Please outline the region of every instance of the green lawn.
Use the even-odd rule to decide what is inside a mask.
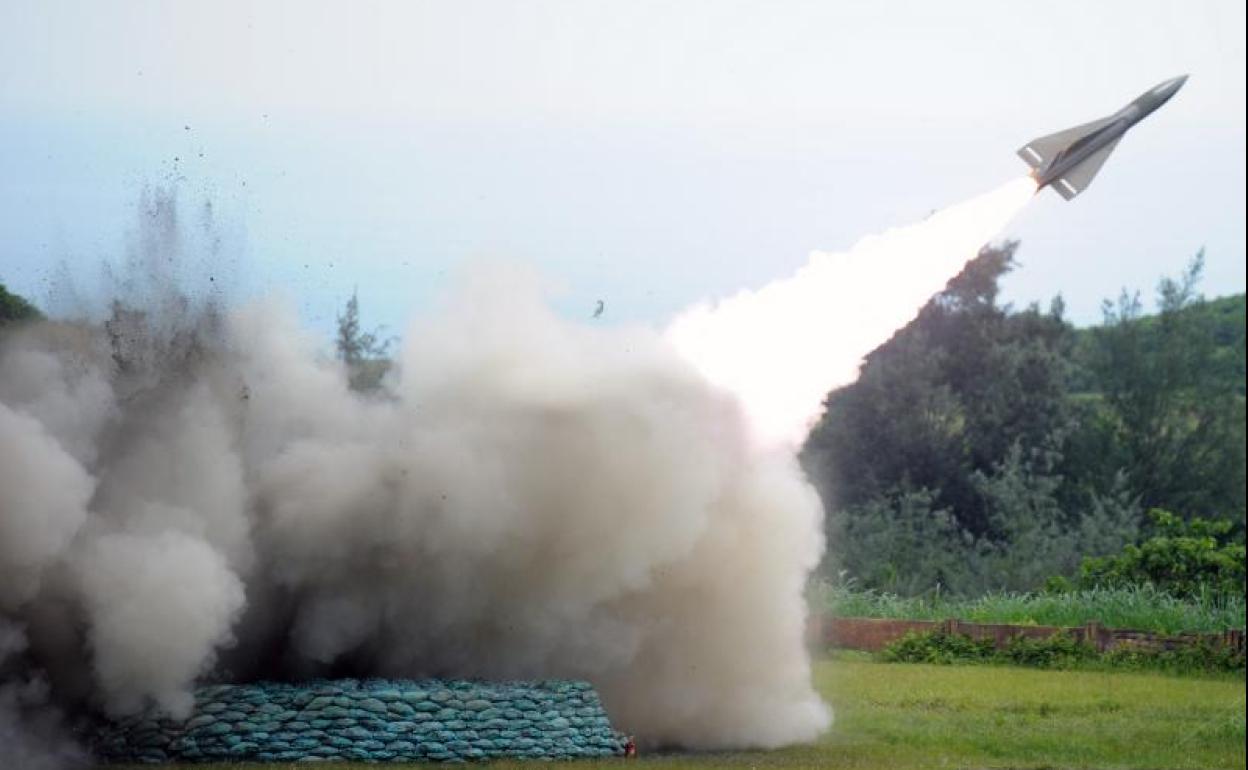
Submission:
[[[852,656],[817,664],[817,686],[837,711],[833,729],[815,745],[765,752],[740,752],[705,754],[647,755],[634,762],[614,761],[561,764],[566,767],[720,768],[878,768],[891,770],[953,768],[1245,768],[1245,686],[1243,678],[1201,679],[1152,674],[1052,671],[996,666],[935,666],[878,663]],[[531,762],[491,763],[490,768],[534,768]],[[320,764],[326,770],[348,765]]]

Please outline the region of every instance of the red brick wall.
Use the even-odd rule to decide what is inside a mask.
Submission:
[[[971,623],[957,620],[929,621],[825,617],[813,619],[817,637],[825,647],[877,652],[912,630],[917,633],[936,631],[965,634],[977,639],[991,638],[998,648],[1005,646],[1010,638],[1021,635],[1030,638],[1046,638],[1061,632],[1067,632],[1103,651],[1122,644],[1130,644],[1171,649],[1204,641],[1244,649],[1244,631],[1232,630],[1215,634],[1186,634],[1167,636],[1125,629],[1107,629],[1094,622],[1078,627],[1064,627]]]

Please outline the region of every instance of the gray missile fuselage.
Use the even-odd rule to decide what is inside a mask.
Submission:
[[[1184,75],[1166,81],[1149,90],[1112,115],[1091,123],[1034,140],[1019,150],[1018,154],[1033,167],[1032,175],[1036,182],[1038,190],[1050,185],[1066,199],[1073,198],[1085,189],[1117,142],[1129,129],[1166,103],[1183,85],[1188,78]]]

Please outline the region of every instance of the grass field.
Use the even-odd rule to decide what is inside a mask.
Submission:
[[[1168,634],[1183,632],[1216,632],[1245,626],[1245,603],[1240,596],[1185,600],[1145,587],[1117,589],[1095,589],[1056,594],[997,593],[973,599],[960,599],[943,596],[902,597],[887,593],[820,584],[812,587],[812,606],[839,617],[891,618],[914,620],[941,620],[952,618],[974,622],[1070,626],[1079,626],[1094,620],[1109,628],[1125,628]]]
[[[876,768],[891,770],[949,768],[1245,768],[1245,684],[1242,678],[1200,679],[1136,673],[1060,672],[997,666],[934,666],[876,663],[854,654],[816,664],[816,685],[837,711],[834,727],[817,744],[774,751],[699,754],[645,755],[634,761],[563,763],[560,767],[719,768]],[[490,768],[534,768],[532,761],[491,763]],[[364,766],[319,763],[324,770]]]

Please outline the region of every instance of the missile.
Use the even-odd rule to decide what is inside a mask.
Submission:
[[[1163,82],[1140,96],[1113,115],[1033,140],[1017,151],[1018,155],[1034,169],[1031,175],[1036,182],[1038,191],[1048,186],[1067,200],[1071,200],[1087,188],[1123,135],[1136,124],[1163,105],[1184,85],[1188,76],[1184,75]]]

